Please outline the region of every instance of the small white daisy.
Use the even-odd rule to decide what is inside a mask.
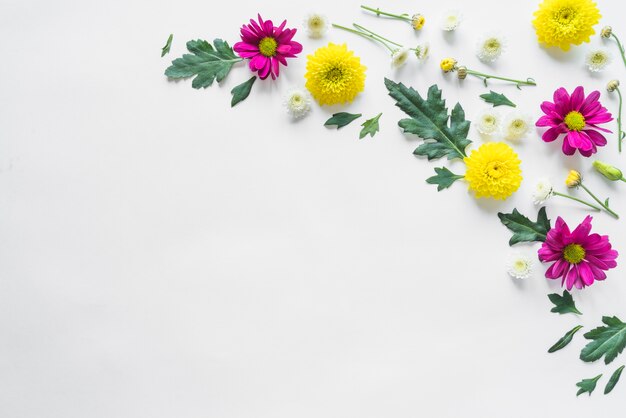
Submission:
[[[543,204],[554,195],[554,188],[552,182],[547,178],[541,178],[537,183],[533,192],[532,196],[533,202],[537,205]]]
[[[505,50],[507,45],[507,41],[506,38],[496,33],[492,33],[481,36],[478,40],[476,47],[476,56],[483,62],[493,62],[499,58]]]
[[[456,30],[462,21],[462,17],[461,13],[455,10],[450,10],[443,15],[442,22],[442,29],[445,31],[452,31]]]
[[[325,35],[329,28],[329,23],[327,19],[324,15],[316,13],[311,13],[305,17],[304,24],[307,34],[310,38],[320,38]]]
[[[531,128],[531,121],[529,116],[516,111],[513,111],[506,115],[503,121],[502,128],[504,138],[511,141],[517,141],[525,137]]]
[[[308,114],[311,109],[311,99],[309,94],[306,90],[299,88],[291,88],[287,93],[284,99],[284,103],[287,109],[287,112],[295,119],[299,119],[303,117]]]
[[[601,71],[608,65],[612,62],[612,55],[608,50],[604,49],[596,49],[588,52],[586,56],[585,61],[587,68],[592,72],[597,72]]]
[[[532,272],[533,264],[533,260],[529,257],[523,254],[519,253],[512,253],[509,257],[507,265],[507,271],[510,276],[517,279],[525,279],[529,278]]]
[[[425,42],[416,46],[414,50],[416,56],[418,60],[423,61],[425,61],[428,57],[430,48],[429,43]]]
[[[487,108],[481,111],[476,119],[475,125],[478,132],[484,135],[492,135],[498,131],[500,127],[500,117],[498,113],[491,108]]]
[[[403,47],[401,48],[395,49],[391,55],[391,66],[394,68],[399,68],[405,64],[410,54],[410,49]]]

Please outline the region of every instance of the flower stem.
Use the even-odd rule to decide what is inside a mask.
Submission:
[[[580,185],[595,201],[603,207],[606,211],[617,219],[619,219],[619,215],[615,212],[611,210],[608,206],[599,200],[585,185],[581,183]]]
[[[519,80],[508,78],[498,76],[490,75],[469,69],[467,69],[467,73],[478,77],[483,79],[485,86],[487,86],[487,80],[491,78],[515,83],[519,89],[521,85],[529,85],[536,86],[535,80],[531,78],[527,78],[526,80]]]
[[[621,115],[622,117],[622,103],[623,101],[621,92],[619,88],[615,88],[618,94],[619,100],[619,105],[617,121],[618,127],[618,150],[621,154],[622,148],[622,143],[623,139],[626,135],[622,130]]]
[[[354,27],[358,30],[366,32],[380,39],[380,40],[388,42],[394,45],[399,47],[403,47],[403,45],[397,43],[381,36],[370,30],[362,26],[357,24],[353,24]]]
[[[363,5],[360,5],[362,9],[370,11],[374,13],[378,16],[382,15],[390,17],[397,19],[408,21],[410,22],[412,19],[407,16],[409,15],[399,15],[386,12],[382,11],[381,10],[377,8],[375,9],[371,7]]]
[[[554,191],[553,193],[554,195],[563,197],[576,201],[592,208],[599,211],[603,210],[599,207],[583,200],[572,196]]]
[[[336,28],[344,30],[358,35],[366,38],[380,43],[385,47],[391,52],[395,50],[389,46],[385,41],[369,33],[359,30],[350,28],[333,23],[332,26]]]
[[[616,41],[620,51],[621,56],[625,66],[626,66],[626,58],[625,51],[624,47],[617,36],[613,33],[611,33],[611,35]]]

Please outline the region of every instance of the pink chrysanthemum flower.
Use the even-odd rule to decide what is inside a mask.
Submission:
[[[548,232],[546,240],[538,251],[539,259],[543,262],[554,262],[547,271],[545,275],[550,279],[561,278],[569,291],[574,287],[581,289],[594,283],[595,280],[604,280],[606,276],[605,271],[615,267],[618,254],[612,247],[607,236],[594,233],[590,235],[592,217],[588,216],[572,233],[562,218],[558,217],[555,226]]]
[[[541,104],[541,108],[545,115],[536,122],[536,126],[549,128],[541,138],[546,142],[551,142],[558,138],[560,134],[566,134],[561,148],[566,155],[573,155],[577,149],[583,156],[588,157],[597,152],[597,147],[606,145],[607,139],[598,131],[612,132],[596,125],[605,123],[613,120],[612,115],[601,104],[598,100],[600,93],[596,90],[585,98],[583,86],[577,86],[570,97],[566,90],[561,87],[554,92],[554,103],[545,101]]]
[[[274,80],[279,74],[279,68],[280,64],[287,66],[286,58],[293,58],[302,51],[302,44],[291,40],[297,31],[296,29],[285,29],[286,20],[278,27],[274,26],[271,20],[264,21],[258,14],[258,23],[251,18],[249,25],[243,25],[240,31],[242,42],[237,42],[234,46],[234,50],[241,57],[249,60],[250,71],[257,72],[261,79],[265,79],[270,75]]]

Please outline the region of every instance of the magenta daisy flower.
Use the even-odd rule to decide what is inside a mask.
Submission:
[[[293,58],[302,51],[302,44],[291,40],[297,31],[296,29],[285,29],[286,20],[278,27],[274,26],[271,20],[264,21],[258,14],[258,23],[251,18],[249,25],[243,25],[240,31],[242,42],[237,42],[234,46],[234,50],[241,57],[249,60],[250,71],[257,72],[261,79],[265,79],[270,75],[274,80],[279,74],[279,68],[280,64],[287,66],[286,58]]]
[[[618,254],[612,247],[607,236],[594,233],[590,235],[592,217],[588,216],[572,233],[562,218],[558,217],[555,225],[548,233],[546,239],[538,251],[539,259],[543,262],[554,262],[545,273],[546,278],[553,279],[561,278],[569,291],[574,287],[580,289],[593,284],[595,280],[604,280],[606,276],[605,271],[615,267]]]
[[[545,115],[536,122],[536,126],[550,128],[543,133],[542,139],[546,142],[551,142],[558,138],[560,134],[566,134],[561,148],[566,155],[572,155],[578,150],[583,156],[588,157],[597,152],[597,147],[606,145],[607,139],[598,131],[612,132],[596,125],[605,123],[613,120],[612,115],[598,101],[600,94],[597,90],[585,97],[583,86],[577,86],[571,95],[562,87],[556,90],[553,95],[554,103],[545,101],[540,106]]]

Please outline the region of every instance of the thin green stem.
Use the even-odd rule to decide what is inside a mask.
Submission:
[[[398,19],[407,21],[411,22],[411,18],[407,15],[400,15],[382,11],[381,10],[377,8],[375,9],[371,7],[363,5],[360,5],[362,9],[370,11],[374,13],[378,16],[382,15]]]
[[[563,197],[576,201],[594,209],[600,211],[603,209],[583,200],[572,196],[554,191],[553,193],[554,195]]]
[[[606,205],[597,198],[585,185],[581,183],[580,185],[595,201],[603,207],[606,211],[617,219],[619,219],[619,215],[615,212],[613,211]]]
[[[619,105],[617,121],[618,127],[618,150],[621,154],[622,148],[622,141],[624,137],[624,134],[622,130],[621,116],[622,114],[622,96],[621,92],[619,88],[615,88],[618,94],[619,100]]]
[[[487,79],[496,79],[504,81],[512,82],[516,84],[519,89],[519,85],[529,85],[536,86],[535,80],[531,78],[527,78],[526,80],[519,80],[503,77],[491,75],[483,73],[473,70],[467,69],[467,73],[478,77],[483,79],[485,86],[487,85]]]
[[[626,66],[626,54],[625,56],[626,51],[625,51],[624,47],[618,37],[613,33],[611,33],[611,35],[616,41],[618,45],[620,52],[621,56],[625,66]]]
[[[353,24],[354,27],[361,31],[364,31],[380,39],[380,40],[388,42],[394,45],[399,47],[403,47],[403,45],[397,43],[381,36],[382,35],[377,34],[374,32],[362,26],[357,24]]]
[[[624,182],[626,182],[626,178],[622,177],[620,180]]]
[[[336,28],[344,30],[358,35],[363,37],[380,43],[385,47],[391,52],[395,50],[389,46],[385,41],[371,34],[358,30],[350,28],[333,23],[332,26]]]

